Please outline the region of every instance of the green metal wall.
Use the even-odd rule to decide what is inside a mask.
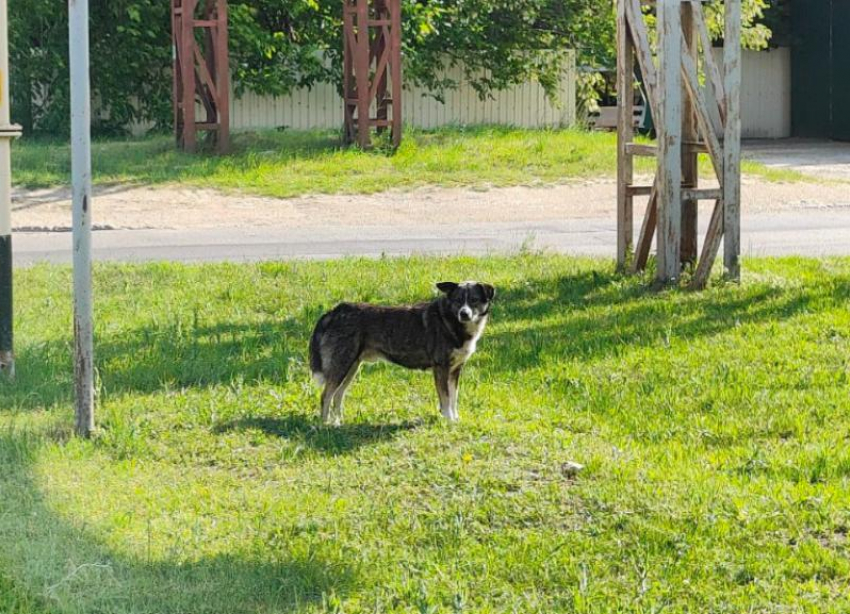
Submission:
[[[792,39],[792,131],[795,136],[819,138],[850,139],[850,0],[794,0],[791,17]]]

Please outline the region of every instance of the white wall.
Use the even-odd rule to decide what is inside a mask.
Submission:
[[[791,65],[790,48],[780,48],[762,51],[744,50],[742,54],[742,83],[741,94],[742,138],[786,138],[791,136]],[[722,66],[722,49],[714,49],[716,56]]]
[[[570,126],[576,122],[576,78],[575,55],[571,52],[561,80],[556,104],[546,98],[542,87],[535,80],[507,90],[493,92],[493,99],[481,100],[466,80],[460,67],[449,70],[446,75],[459,83],[459,88],[445,92],[445,103],[439,103],[420,88],[405,87],[403,94],[403,125],[424,128],[433,128],[449,124],[478,124],[489,123],[534,128]],[[343,109],[342,101],[335,88],[328,84],[319,84],[310,89],[299,89],[284,97],[268,97],[247,93],[240,98],[231,97],[231,130],[243,130],[285,127],[296,130],[319,129],[342,129]],[[133,133],[145,133],[146,126],[133,126]],[[198,117],[203,116],[199,106]]]

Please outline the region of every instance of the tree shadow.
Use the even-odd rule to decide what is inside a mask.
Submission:
[[[33,463],[44,440],[42,435],[28,435],[19,431],[0,434],[0,531],[4,544],[1,560],[4,580],[12,583],[13,593],[24,597],[27,604],[38,604],[39,611],[110,612],[142,612],[202,614],[311,611],[330,596],[346,594],[354,586],[357,573],[333,544],[317,545],[304,552],[279,537],[273,547],[265,546],[262,555],[251,552],[150,559],[141,546],[133,557],[116,552],[83,524],[72,523],[50,507],[34,476]],[[286,527],[281,527],[279,535],[288,536]]]
[[[645,283],[616,274],[613,270],[593,270],[528,280],[499,290],[492,323],[479,347],[485,351],[474,362],[495,375],[539,366],[543,360],[583,359],[590,360],[619,354],[631,348],[666,344],[672,339],[691,341],[720,334],[738,325],[783,320],[817,307],[824,302],[846,302],[849,292],[847,278],[837,277],[830,283],[784,288],[767,284],[740,288],[736,286],[698,294],[676,289],[658,293]],[[221,322],[209,325],[183,321],[125,329],[117,327],[108,334],[98,334],[96,356],[102,394],[148,393],[187,388],[200,388],[236,382],[281,382],[308,376],[307,343],[320,309],[315,304],[280,320],[253,322]],[[22,347],[19,357],[18,384],[11,386],[0,382],[0,409],[26,410],[51,407],[72,400],[72,340],[64,338]],[[312,423],[283,418],[278,425],[264,425],[284,437],[305,432]],[[368,441],[367,433],[351,434],[355,440]]]
[[[219,424],[214,430],[218,433],[237,431],[260,431],[268,435],[285,439],[330,456],[349,453],[363,446],[391,440],[399,434],[413,430],[425,424],[424,420],[407,421],[396,423],[370,424],[360,423],[346,423],[337,427],[328,427],[302,415],[293,414],[282,417],[266,417],[244,418]]]
[[[509,319],[512,325],[508,331],[499,331],[484,336],[490,354],[514,372],[536,367],[550,360],[580,359],[592,360],[620,354],[628,348],[664,345],[675,339],[689,342],[720,334],[741,325],[783,320],[808,311],[823,301],[840,301],[847,293],[847,284],[837,280],[833,286],[804,286],[793,290],[767,285],[744,289],[736,287],[707,293],[697,293],[676,289],[660,293],[647,283],[641,283],[611,272],[588,271],[566,276],[560,276],[506,288],[500,291],[500,312],[494,317]],[[558,324],[546,323],[557,316]]]

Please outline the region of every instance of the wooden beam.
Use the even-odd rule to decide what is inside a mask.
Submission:
[[[647,185],[636,185],[628,184],[626,187],[627,191],[630,196],[642,196],[649,195],[655,187]]]
[[[698,201],[692,197],[692,190],[698,186],[698,155],[687,148],[682,146],[681,158],[682,170],[682,212],[680,257],[682,266],[696,264],[698,248]],[[695,13],[701,13],[701,5],[685,1],[681,6],[681,16],[683,39],[683,54],[691,57],[695,64],[698,57],[698,41],[695,23]],[[695,141],[698,137],[698,127],[693,104],[686,104],[683,109],[682,126],[682,141]],[[683,101],[688,101],[687,90],[683,84],[681,97]]]
[[[636,244],[634,258],[632,263],[631,272],[635,273],[644,270],[647,264],[653,237],[656,232],[657,225],[658,195],[657,189],[653,186],[647,205],[638,240]]]
[[[626,154],[633,156],[656,157],[657,153],[657,147],[653,145],[633,143],[627,143],[625,148]]]
[[[706,285],[717,254],[723,233],[724,206],[722,200],[717,200],[710,220],[709,225],[704,242],[702,252],[698,261],[697,267],[690,285],[694,289],[703,289]]]
[[[725,122],[726,111],[725,92],[723,84],[722,76],[717,63],[712,53],[712,42],[706,24],[700,0],[690,0],[693,6],[693,11],[694,21],[698,34],[703,53],[704,70],[707,78],[707,82],[715,100],[717,101],[719,113],[723,122]]]
[[[702,89],[699,84],[697,69],[692,57],[684,53],[681,58],[681,74],[694,109],[699,130],[706,145],[716,174],[722,185],[723,177],[723,156],[722,147],[714,123],[710,119],[708,106],[704,98]],[[681,41],[685,39],[680,35]]]
[[[626,19],[631,33],[634,50],[639,65],[651,112],[654,118],[660,115],[658,100],[658,75],[649,44],[649,35],[638,0],[624,0]]]
[[[617,102],[618,106],[617,137],[617,267],[624,271],[633,241],[633,200],[629,188],[633,180],[633,161],[627,150],[634,136],[633,122],[634,106],[634,75],[635,53],[627,23],[626,10],[626,0],[617,0]]]
[[[682,195],[683,200],[692,200],[696,201],[703,200],[717,200],[722,198],[722,189],[691,188],[683,188]]]
[[[358,126],[358,145],[365,150],[371,146],[370,127],[368,122],[371,101],[367,93],[370,91],[369,84],[369,69],[370,49],[368,23],[369,19],[369,0],[357,0],[356,29],[357,27],[355,66],[355,74],[358,97],[357,112]]]
[[[740,110],[741,66],[741,0],[725,0],[724,83],[726,97],[726,118],[724,136],[723,171],[724,209],[724,263],[727,276],[733,280],[740,281],[740,201],[741,197],[740,166],[741,115]]]
[[[402,23],[401,0],[388,0],[391,24],[389,45],[391,52],[390,69],[392,121],[392,142],[394,148],[398,148],[401,143],[403,126],[402,111],[402,72],[401,49]]]
[[[682,122],[683,114],[681,57],[683,57],[680,0],[659,0],[657,12],[659,43],[659,77],[658,100],[661,112],[656,118],[659,151],[657,179],[658,191],[658,227],[657,232],[658,264],[657,277],[660,282],[667,283],[678,280],[680,275],[680,259],[682,211],[681,191],[682,175],[681,161],[682,143]]]

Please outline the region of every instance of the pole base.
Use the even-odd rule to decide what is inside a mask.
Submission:
[[[13,352],[7,351],[2,351],[0,354],[0,376],[4,377],[9,380],[14,380],[15,374],[15,365]]]

